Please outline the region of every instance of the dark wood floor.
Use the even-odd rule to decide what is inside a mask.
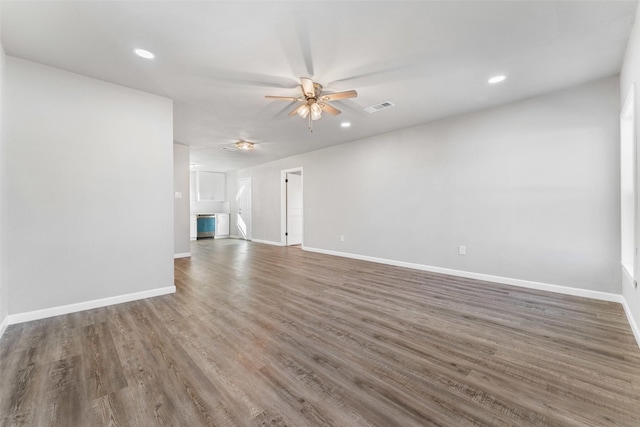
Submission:
[[[0,342],[0,425],[117,426],[316,426],[464,426],[469,425],[640,426],[640,355],[621,305],[410,270],[235,240],[207,240],[192,243],[193,257],[175,260],[177,294],[11,326]]]

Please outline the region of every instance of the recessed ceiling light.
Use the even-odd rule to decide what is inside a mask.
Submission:
[[[134,49],[134,52],[139,56],[146,59],[152,59],[154,58],[154,54],[144,49]]]
[[[497,75],[495,76],[490,78],[488,81],[489,84],[494,84],[499,83],[505,80],[507,76],[503,75]]]
[[[351,125],[351,123],[349,122],[342,122],[341,125],[341,127],[346,128],[350,127]]]

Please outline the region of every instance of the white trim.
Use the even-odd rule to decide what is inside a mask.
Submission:
[[[237,188],[241,188],[242,183],[247,182],[246,186],[249,191],[249,200],[250,210],[249,208],[250,216],[250,220],[251,224],[247,224],[247,232],[245,236],[246,238],[245,240],[251,241],[253,236],[253,219],[252,221],[253,212],[252,177],[248,176],[249,177],[237,177]],[[239,203],[239,193],[237,190],[235,195],[236,205],[240,204]],[[237,232],[239,228],[238,221],[239,213],[236,214],[236,219],[235,223]],[[230,217],[230,234],[231,232],[231,215]],[[238,213],[241,208],[238,206]]]
[[[302,246],[302,249],[307,251],[373,262],[431,272],[444,274],[492,282],[558,293],[590,298],[599,300],[622,303],[622,295],[612,293],[582,289],[564,286],[518,279],[464,271],[419,264],[360,255],[334,251],[307,247]]]
[[[622,295],[621,302],[627,318],[637,343],[638,347],[640,347],[640,329],[634,318],[630,308],[627,303],[626,299]]]
[[[256,243],[260,243],[265,244],[277,246],[284,246],[279,242],[264,240],[256,239],[252,239],[251,241]]]
[[[9,325],[9,321],[8,316],[5,316],[5,317],[0,324],[0,339]]]
[[[71,313],[97,308],[128,302],[158,296],[175,293],[177,288],[174,286],[167,286],[169,287],[160,288],[139,292],[83,302],[22,313],[7,315],[9,325],[31,321]]]
[[[636,125],[635,100],[636,96],[635,83],[632,83],[620,115],[620,180],[621,186],[620,190],[621,201],[628,187],[625,187],[626,182],[625,178],[631,179],[631,190],[633,199],[632,216],[632,221],[625,220],[625,214],[629,214],[628,209],[622,209],[620,214],[621,224],[621,258],[627,260],[630,258],[633,264],[630,269],[623,262],[623,271],[631,276],[631,283],[635,289],[636,283],[635,277],[638,277],[638,244],[640,240],[638,234],[638,221],[639,217],[638,212],[638,166],[636,134]],[[633,236],[633,241],[631,247],[627,247],[628,243],[625,240],[625,236]],[[629,125],[631,134],[630,138],[626,137],[625,130],[629,129]],[[632,161],[631,165],[624,163],[628,156]],[[631,177],[626,177],[625,172],[630,173]],[[620,204],[624,208],[623,203]]]
[[[191,257],[191,253],[189,251],[188,253],[184,253],[174,254],[174,259],[180,258]]]

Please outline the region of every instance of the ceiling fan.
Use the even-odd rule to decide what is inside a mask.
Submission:
[[[353,90],[346,91],[329,94],[322,94],[322,85],[314,82],[310,78],[300,77],[302,96],[298,98],[294,97],[272,96],[268,95],[264,98],[278,100],[303,102],[297,107],[289,113],[289,116],[298,115],[303,118],[309,118],[309,128],[312,132],[312,120],[319,120],[323,111],[334,116],[340,115],[341,111],[327,103],[336,100],[357,97],[357,92]]]

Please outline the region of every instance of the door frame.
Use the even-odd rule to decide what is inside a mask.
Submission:
[[[303,206],[302,215],[302,242],[301,247],[304,247],[304,217],[305,213],[304,204],[304,176],[303,167],[290,168],[292,169],[281,170],[281,239],[280,246],[286,246],[287,244],[286,234],[287,226],[287,193],[286,178],[288,173],[300,172],[301,180],[301,194]]]
[[[237,189],[239,189],[242,181],[248,182],[249,193],[250,215],[248,227],[248,231],[245,236],[247,241],[252,241],[252,191],[251,187],[252,183],[251,175],[247,177],[241,177],[237,179]],[[239,210],[240,208],[238,202],[238,190],[236,190],[236,216],[239,216]],[[238,229],[238,218],[236,218],[235,224]],[[241,236],[238,230],[238,238],[241,239],[243,238]]]

